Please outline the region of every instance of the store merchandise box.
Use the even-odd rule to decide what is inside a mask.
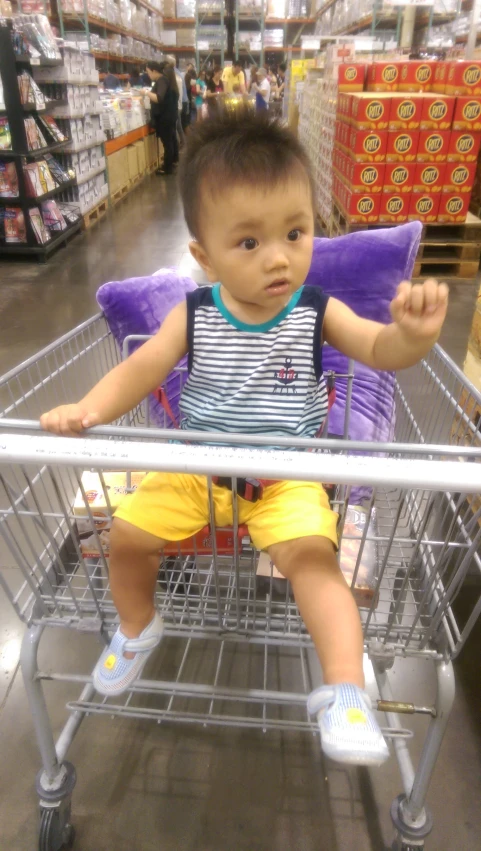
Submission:
[[[343,150],[345,150],[349,147],[350,143],[351,129],[350,125],[343,121],[336,121],[334,128],[334,142],[337,146]]]
[[[129,145],[126,149],[127,153],[128,165],[128,174],[129,180],[133,180],[138,177],[139,172],[138,163],[137,150],[133,145]]]
[[[102,476],[103,484],[98,472],[84,471],[81,478],[82,485],[88,504],[87,508],[81,489],[78,489],[73,506],[73,514],[75,518],[81,553],[86,558],[99,558],[101,554],[99,543],[105,556],[109,558],[110,550],[110,531],[113,514],[127,494],[134,491],[145,476],[145,472],[131,472],[129,489],[126,472],[104,472]],[[92,518],[89,515],[89,508]]]
[[[359,162],[384,162],[386,158],[388,135],[388,131],[362,131],[355,128],[351,128],[349,146],[346,152],[353,159]]]
[[[395,132],[389,132],[387,141],[386,162],[414,162],[416,158],[420,132],[416,130],[411,131],[404,130]]]
[[[417,152],[417,161],[429,163],[434,162],[445,162],[447,159],[451,135],[451,131],[425,130],[427,131],[420,131],[419,138],[419,142]]]
[[[447,163],[417,163],[415,168],[414,183],[413,191],[417,193],[424,193],[428,194],[441,192],[443,188]]]
[[[452,124],[452,129],[457,131],[464,130],[475,132],[481,130],[481,98],[467,97],[457,97]]]
[[[419,130],[422,110],[422,98],[418,94],[411,97],[405,95],[393,94],[391,98],[390,114],[388,131],[411,130]]]
[[[476,162],[466,163],[448,163],[446,165],[443,187],[443,192],[462,193],[471,193],[475,179],[477,166]]]
[[[426,92],[430,91],[434,76],[435,68],[437,63],[434,61],[423,61],[411,60],[403,63],[398,81],[398,91],[417,92]]]
[[[450,61],[438,61],[434,70],[434,75],[431,84],[431,92],[442,94],[446,93],[446,85],[448,70],[450,65]]]
[[[446,79],[446,93],[451,95],[462,96],[472,96],[481,95],[481,61],[453,61],[449,63]]]
[[[379,222],[401,223],[407,221],[410,205],[411,193],[392,193],[382,192],[381,201],[379,212]]]
[[[386,163],[385,170],[383,192],[395,194],[404,194],[411,193],[413,189],[416,163]]]
[[[349,157],[345,157],[346,162],[343,175],[347,184],[353,193],[366,193],[375,194],[381,192],[384,184],[385,163],[360,163],[356,162]]]
[[[129,178],[129,170],[127,153],[127,149],[123,148],[107,157],[109,180],[109,185],[111,193],[115,192],[120,188],[128,184]]]
[[[381,93],[377,96],[372,93],[365,92],[359,94],[355,93],[350,96],[350,121],[353,126],[360,130],[387,130],[389,121],[391,98],[389,94]]]
[[[378,221],[381,198],[381,193],[377,194],[358,194],[353,192],[349,187],[345,186],[339,180],[338,192],[337,197],[340,205],[350,222],[355,223],[372,223]]]
[[[421,193],[417,193],[413,192],[411,196],[410,206],[408,216],[409,221],[417,220],[426,223],[431,223],[436,221],[441,197],[442,193],[435,194]]]
[[[452,131],[450,135],[450,139],[447,157],[449,162],[475,162],[477,159],[481,141],[481,132],[457,131]]]
[[[336,120],[343,121],[349,121],[350,116],[351,104],[351,97],[350,93],[339,92],[337,100],[336,115]]]
[[[341,63],[338,68],[338,82],[339,92],[351,92],[364,91],[367,64],[355,63]]]
[[[403,62],[374,62],[368,67],[367,74],[367,90],[381,92],[397,92]]]
[[[454,222],[461,223],[465,221],[468,213],[470,200],[470,194],[444,192],[439,196],[440,202],[438,213],[438,221],[443,222]]]
[[[420,130],[427,130],[434,129],[445,130],[451,129],[456,101],[455,97],[448,95],[426,94],[421,98],[422,108]]]
[[[138,172],[142,177],[146,172],[146,160],[145,156],[144,143],[142,139],[136,142],[135,142],[133,146],[136,150],[137,154],[138,166]]]

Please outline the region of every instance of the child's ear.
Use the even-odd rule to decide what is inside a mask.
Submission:
[[[209,282],[212,283],[217,283],[218,278],[211,264],[208,256],[205,250],[200,243],[193,239],[189,244],[189,249],[193,257],[202,268],[206,274]]]

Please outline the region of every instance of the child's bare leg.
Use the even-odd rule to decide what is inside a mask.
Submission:
[[[351,683],[364,689],[363,659],[363,638],[359,614],[352,594],[339,568],[332,543],[326,537],[312,536],[276,544],[269,548],[269,555],[278,569],[291,583],[298,608],[313,641],[322,666],[324,683],[328,684]]]
[[[136,638],[152,620],[155,612],[154,603],[155,586],[159,567],[159,553],[166,542],[138,528],[123,520],[114,518],[110,535],[110,583],[113,599],[120,617],[120,625],[122,633],[129,638]],[[133,654],[125,653],[126,658],[130,658]]]

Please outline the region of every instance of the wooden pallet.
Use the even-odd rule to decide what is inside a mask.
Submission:
[[[455,243],[481,243],[481,219],[469,212],[465,223],[430,223],[424,224],[421,239],[422,243],[434,242],[450,244]],[[393,223],[351,223],[339,207],[334,203],[329,227],[334,233],[329,235],[339,235],[366,230],[373,230],[397,226]]]
[[[105,199],[93,208],[83,216],[83,228],[86,230],[92,227],[103,218],[107,214],[108,208],[108,199]]]
[[[452,260],[444,261],[415,262],[412,275],[413,278],[424,278],[428,277],[441,278],[452,278],[468,280],[476,280],[479,269],[479,260],[472,262],[468,261],[460,262],[453,262]]]
[[[113,205],[117,204],[124,199],[130,190],[130,185],[127,183],[121,187],[114,192],[112,192],[110,196],[110,200]]]
[[[158,161],[154,161],[151,165],[147,167],[147,174],[150,175],[154,173],[159,166],[159,165]]]
[[[129,190],[132,190],[136,188],[142,181],[144,179],[145,173],[137,175],[129,181]]]

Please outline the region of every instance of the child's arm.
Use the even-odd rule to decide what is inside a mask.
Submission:
[[[170,372],[187,352],[187,314],[186,303],[184,302],[175,307],[166,318],[157,334],[138,349],[127,359],[113,369],[81,400],[75,404],[61,406],[43,414],[40,420],[42,426],[45,430],[58,434],[74,436],[84,429],[100,424],[109,423],[131,410],[151,392],[161,385]]]
[[[421,285],[413,285],[405,280],[399,285],[396,296],[391,303],[390,309],[393,322],[387,325],[360,318],[348,307],[336,299],[330,298],[327,305],[323,329],[323,336],[325,341],[349,357],[379,370],[397,370],[412,366],[425,356],[437,341],[446,315],[449,291],[446,284],[439,284],[433,279],[428,279]]]

